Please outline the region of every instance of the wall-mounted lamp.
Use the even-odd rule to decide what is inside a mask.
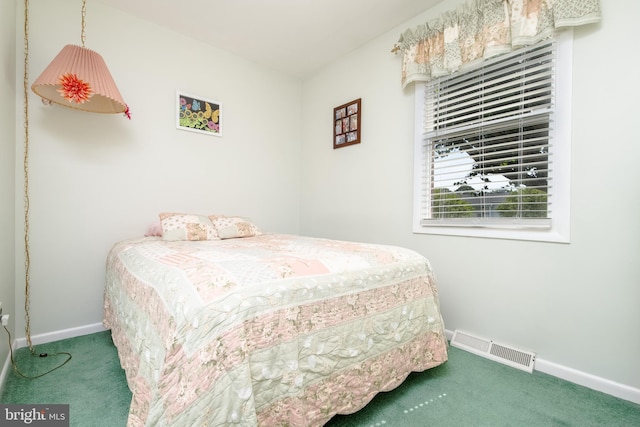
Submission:
[[[82,46],[72,45],[66,45],[36,80],[31,87],[33,91],[41,97],[45,103],[56,103],[68,107],[84,111],[103,113],[123,113],[130,119],[129,108],[123,99],[101,55],[94,51],[85,47],[85,30],[86,0],[82,0]]]

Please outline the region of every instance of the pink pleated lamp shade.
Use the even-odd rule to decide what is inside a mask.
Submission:
[[[123,113],[127,111],[127,107],[101,55],[94,51],[82,46],[66,45],[36,80],[32,86],[32,90],[41,97],[52,102],[68,107],[84,111],[104,113]]]

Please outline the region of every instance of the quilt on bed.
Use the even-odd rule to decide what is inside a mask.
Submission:
[[[416,252],[398,247],[356,243],[289,235],[268,234],[238,239],[189,242],[148,238],[124,241],[114,245],[107,259],[104,323],[110,330],[133,395],[128,426],[214,426],[231,425],[254,426],[321,426],[337,413],[350,414],[366,405],[376,393],[396,388],[411,371],[421,371],[442,364],[448,357],[437,291],[429,262]]]

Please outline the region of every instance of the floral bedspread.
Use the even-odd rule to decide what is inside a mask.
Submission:
[[[429,261],[415,252],[404,248],[277,234],[266,234],[254,237],[211,241],[165,241],[155,237],[118,242],[108,254],[103,324],[110,329],[132,394],[128,426],[282,426],[321,426],[337,413],[350,414],[365,406],[377,392],[395,389],[411,371],[422,371],[447,361],[447,348],[437,291]]]

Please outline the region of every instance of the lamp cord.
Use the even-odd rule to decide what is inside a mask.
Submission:
[[[35,354],[31,339],[30,324],[30,259],[29,230],[29,214],[30,210],[29,187],[29,107],[28,86],[29,74],[28,69],[29,47],[29,0],[25,0],[24,41],[24,75],[23,84],[24,106],[24,156],[23,160],[24,180],[24,229],[25,259],[24,263],[25,271],[25,330],[27,342],[32,354]]]
[[[27,343],[32,356],[37,355],[31,339],[30,316],[30,269],[29,218],[30,209],[29,188],[29,95],[28,89],[29,71],[29,0],[25,0],[24,21],[24,61],[23,84],[24,108],[24,155],[23,160],[24,182],[24,228],[25,260],[24,264],[25,270],[25,331]],[[11,341],[11,334],[5,325],[4,328],[8,335],[12,366],[15,372],[22,377],[32,379],[41,377],[65,365],[72,357],[70,353],[63,352],[53,353],[50,355],[67,355],[66,360],[61,364],[46,372],[36,376],[28,376],[20,372],[14,360],[13,353],[13,347]],[[38,357],[47,357],[48,353],[42,353]]]
[[[86,0],[82,0],[82,18],[81,23],[82,21],[81,31],[81,35],[82,47],[85,47],[86,35],[86,30],[85,32],[86,24],[85,22],[86,18]]]
[[[21,377],[27,379],[34,379],[39,378],[48,374],[60,368],[70,361],[72,357],[71,353],[63,352],[59,352],[50,354],[44,353],[37,356],[39,357],[46,357],[52,355],[56,356],[59,355],[65,355],[67,356],[64,362],[43,373],[33,376],[27,375],[21,372],[18,368],[16,363],[14,359],[13,347],[11,343],[11,335],[9,331],[6,326],[3,326],[5,330],[8,335],[9,346],[10,352],[10,358],[14,372]],[[36,356],[36,354],[32,352],[31,356]]]

